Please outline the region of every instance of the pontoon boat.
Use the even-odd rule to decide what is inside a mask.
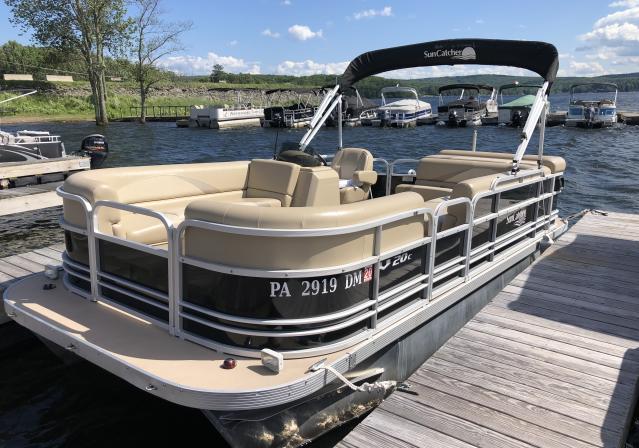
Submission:
[[[460,127],[481,125],[483,119],[495,119],[498,113],[496,98],[496,90],[493,86],[470,84],[451,84],[439,88],[439,96],[438,119],[450,127]],[[447,96],[452,91],[460,91],[458,98],[448,102],[444,100],[444,92]],[[489,97],[482,103],[480,95],[482,90],[491,92]]]
[[[262,123],[264,127],[270,127],[283,128],[281,127],[293,128],[304,127],[308,125],[312,119],[316,109],[313,103],[313,98],[317,98],[322,93],[322,90],[294,89],[274,89],[266,92],[267,97],[273,98],[277,94],[276,101],[279,104],[264,108],[264,119]],[[293,104],[283,105],[291,101],[286,99],[291,97],[290,95],[295,95],[297,101]]]
[[[363,125],[370,125],[372,120],[374,120],[377,116],[377,105],[373,102],[365,98],[361,97],[357,89],[353,89],[355,94],[353,95],[343,95],[343,103],[342,108],[343,112],[342,117],[342,123],[344,126],[353,127]],[[326,126],[332,127],[337,126],[337,112],[336,109],[326,121]]]
[[[503,97],[505,91],[511,92],[508,95],[513,95],[512,91],[536,91],[542,86],[534,84],[525,84],[515,83],[501,86],[498,91],[499,104],[498,109],[498,124],[515,127],[520,127],[524,125],[535,100],[535,95],[531,94],[525,94],[505,103]]]
[[[608,83],[587,83],[572,85],[570,89],[570,100],[568,113],[566,119],[566,126],[573,126],[585,128],[595,128],[610,127],[617,123],[617,115],[616,104],[618,89],[616,84]],[[607,98],[595,99],[593,96],[595,92],[607,92],[611,95]],[[589,90],[589,95],[583,95]],[[614,96],[611,94],[614,89]]]
[[[417,92],[414,88],[396,86],[396,87],[384,87],[381,92],[381,105],[377,110],[377,118],[371,121],[373,126],[408,127],[416,126],[418,124],[425,124],[432,119],[432,109],[430,103],[426,102],[420,100]],[[402,94],[404,98],[397,98],[392,95]],[[405,98],[405,96],[410,96],[410,98]],[[394,98],[390,102],[389,98]]]
[[[204,127],[217,129],[229,127],[246,126],[259,126],[264,117],[264,108],[259,106],[255,106],[254,101],[247,100],[243,100],[242,93],[248,94],[254,97],[256,92],[261,95],[262,91],[253,91],[249,89],[237,90],[239,89],[211,89],[212,92],[229,92],[235,95],[235,97],[232,105],[226,104],[222,106],[212,105],[199,105],[191,106],[190,113],[189,126],[196,127]]]
[[[39,273],[11,285],[3,295],[7,314],[42,338],[107,370],[148,393],[177,404],[201,409],[233,446],[297,446],[369,410],[412,373],[442,342],[442,335],[451,334],[470,317],[469,297],[488,297],[567,226],[558,218],[557,199],[563,185],[564,159],[542,154],[547,95],[558,68],[556,47],[543,42],[463,39],[422,43],[364,53],[351,62],[337,84],[322,101],[297,149],[281,152],[276,159],[107,169],[71,175],[58,192],[63,197],[66,250],[60,279],[50,279]],[[513,66],[532,70],[544,78],[514,153],[448,150],[413,161],[375,159],[368,149],[342,146],[342,120],[338,120],[338,150],[330,162],[307,146],[334,110],[341,116],[342,96],[357,81],[378,73],[410,67],[454,64],[485,64]],[[541,116],[538,154],[523,155]],[[408,163],[417,169],[412,177],[399,166]],[[458,59],[472,50],[473,58]]]

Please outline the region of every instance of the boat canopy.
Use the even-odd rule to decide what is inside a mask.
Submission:
[[[526,107],[530,107],[534,104],[536,97],[535,95],[525,95],[520,97],[502,105],[499,107],[506,108]]]
[[[533,89],[537,90],[543,86],[539,84],[523,84],[516,82],[511,84],[506,84],[499,87],[499,94],[500,94],[505,90],[520,88],[526,88]]]
[[[449,84],[451,85],[446,85],[439,88],[438,91],[440,93],[444,91],[462,89],[467,89],[482,90],[493,91],[495,87],[489,85],[469,84]]]
[[[471,38],[435,41],[377,50],[364,53],[353,59],[341,77],[340,87],[343,91],[362,79],[377,74],[398,69],[427,66],[470,64],[510,66],[528,69],[540,75],[551,85],[555,80],[558,68],[558,53],[555,46],[546,42],[509,40],[475,39]]]

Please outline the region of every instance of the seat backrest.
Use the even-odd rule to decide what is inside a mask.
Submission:
[[[417,167],[416,174],[416,185],[427,185],[452,188],[456,184],[465,180],[488,175],[506,172],[511,169],[512,163],[507,160],[471,160],[451,158],[444,158],[426,157],[421,159]]]
[[[336,153],[330,166],[337,172],[340,179],[351,180],[355,171],[368,171],[373,170],[373,156],[368,150],[360,148],[343,148]]]
[[[474,152],[466,150],[447,149],[440,151],[439,155],[429,156],[430,157],[448,157],[450,158],[461,157],[481,160],[484,159],[505,159],[511,161],[513,156],[511,153],[507,153],[484,151],[478,151]],[[550,169],[552,174],[565,171],[566,167],[566,163],[564,157],[544,155],[543,157],[542,164]],[[530,154],[524,156],[522,160],[522,164],[527,164],[536,163],[538,155]]]
[[[293,207],[334,206],[340,204],[339,184],[339,180],[337,172],[329,167],[323,166],[319,167],[301,167],[299,177],[295,188],[291,205]]]
[[[244,197],[249,198],[273,198],[281,201],[282,207],[287,207],[291,205],[293,195],[300,171],[300,166],[292,163],[273,160],[257,159],[250,162],[248,172],[247,180]]]

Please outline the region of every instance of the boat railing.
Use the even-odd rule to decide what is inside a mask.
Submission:
[[[549,229],[558,212],[553,197],[561,191],[556,181],[563,173],[535,177],[533,172],[522,172],[517,176],[507,176],[471,199],[464,197],[444,200],[433,209],[418,208],[353,225],[308,229],[255,228],[188,219],[176,226],[162,213],[132,205],[109,201],[97,201],[93,207],[86,199],[58,188],[59,196],[76,202],[84,211],[87,225],[85,229],[61,220],[63,229],[87,237],[88,265],[64,256],[65,283],[72,291],[95,301],[102,301],[166,328],[172,334],[214,349],[243,356],[257,357],[260,353],[255,348],[229,344],[184,328],[184,322],[240,338],[275,338],[279,340],[312,337],[347,331],[358,326],[364,328],[336,340],[282,351],[286,357],[302,357],[332,352],[358,343],[414,312],[429,305],[448,291],[461,286],[482,273],[493,263],[541,239],[540,229]],[[347,308],[340,308],[326,314],[295,318],[273,317],[249,317],[203,306],[185,296],[183,271],[188,265],[216,275],[228,275],[267,281],[319,281],[354,272],[367,272],[372,286],[366,299]],[[262,269],[207,261],[185,253],[185,235],[189,229],[201,229],[213,232],[263,238],[292,238],[327,237],[372,231],[372,252],[370,256],[346,264],[308,269]],[[161,221],[167,234],[167,244],[162,246],[142,244],[102,232],[99,228],[99,211],[106,208],[144,215]],[[108,269],[101,265],[102,258],[112,256],[109,252],[125,251],[120,256],[141,260],[144,254],[155,256],[155,263],[167,271],[165,290],[139,280],[135,264],[113,271],[113,258]],[[424,216],[427,230],[423,237],[382,252],[383,228],[396,222],[416,216]],[[381,268],[411,253],[420,264],[405,281],[380,289]],[[442,228],[443,217],[462,206],[464,210],[452,228]],[[410,159],[400,159],[390,163],[382,159],[389,173],[393,173],[397,164]],[[122,274],[128,269],[135,274],[129,279]],[[142,270],[151,270],[146,266],[136,266]],[[85,286],[78,286],[78,278]]]

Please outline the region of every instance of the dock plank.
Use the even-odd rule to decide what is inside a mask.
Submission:
[[[369,446],[375,442],[361,435],[360,428],[373,421],[378,432],[383,432],[390,437],[408,422],[449,436],[475,447],[501,446],[572,447],[623,447],[638,389],[639,365],[639,215],[609,213],[585,215],[531,266],[522,272],[429,359],[408,378],[407,383],[412,385],[411,394],[393,393],[338,445],[350,447],[351,440],[360,440],[360,446]],[[416,437],[402,440],[415,446],[430,446],[430,440]]]

